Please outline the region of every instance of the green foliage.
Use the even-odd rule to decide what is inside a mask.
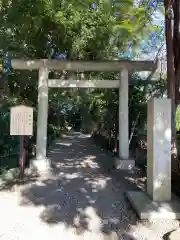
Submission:
[[[92,1],[86,0],[81,2],[66,0],[59,1],[49,0],[34,1],[32,0],[12,0],[10,4],[3,2],[0,11],[1,16],[0,25],[1,38],[0,39],[0,48],[11,51],[13,55],[41,58],[48,57],[51,49],[47,49],[47,44],[51,42],[55,51],[68,51],[68,58],[83,58],[98,59],[104,57],[110,58],[118,55],[118,51],[123,51],[127,46],[127,41],[132,41],[134,45],[139,43],[142,38],[146,38],[148,33],[154,29],[151,16],[152,11],[149,7],[145,12],[146,0],[140,8],[133,8],[133,0],[125,1],[97,1],[96,8],[91,8]]]
[[[138,8],[133,8],[133,0],[100,0],[96,1],[96,6],[92,8],[92,1],[88,0],[81,1],[67,0],[41,0],[37,1],[31,0],[18,0],[4,1],[0,0],[0,50],[8,51],[12,57],[22,58],[49,58],[53,57],[55,53],[67,53],[67,59],[71,60],[75,59],[90,60],[117,59],[125,54],[130,46],[134,52],[142,39],[147,40],[151,31],[158,32],[157,27],[152,24],[152,9],[147,7],[149,2],[144,0],[142,5]],[[82,126],[103,123],[104,130],[109,135],[112,129],[117,131],[118,94],[118,90],[105,90],[51,89],[49,93],[48,139],[48,141],[56,137],[59,137],[62,132],[66,130],[67,125],[73,125],[81,122]],[[34,134],[36,134],[37,106],[37,85],[38,73],[27,71],[13,71],[6,76],[1,75],[1,81],[7,81],[10,92],[8,96],[8,103],[5,109],[1,111],[0,125],[3,130],[1,139],[0,151],[3,155],[10,149],[9,146],[14,146],[16,150],[18,145],[18,140],[13,138],[11,143],[9,137],[9,106],[22,103],[26,104],[34,108]],[[130,126],[139,112],[145,112],[145,96],[148,90],[140,84],[135,87],[130,87],[130,120]],[[116,79],[118,74],[112,73],[85,73],[88,79]],[[59,78],[63,77],[67,78],[71,73],[66,73],[49,73]],[[145,116],[140,124],[142,128],[145,121]],[[5,119],[3,112],[8,114]],[[75,76],[80,73],[74,73]]]
[[[12,136],[10,136],[10,117],[9,110],[8,106],[2,106],[1,104],[0,109],[0,145],[0,156],[4,155],[8,155],[18,151],[18,147],[19,141],[18,137]]]
[[[180,106],[178,106],[176,112],[176,128],[178,132],[180,129]]]

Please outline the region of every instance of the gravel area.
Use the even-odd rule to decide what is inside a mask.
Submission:
[[[0,240],[19,240],[40,239],[47,240],[51,239],[86,240],[111,240],[123,239],[146,240],[160,240],[164,234],[179,227],[179,221],[172,220],[148,222],[149,221],[139,221],[124,195],[124,191],[128,189],[135,189],[144,185],[143,179],[138,172],[122,172],[112,171],[108,168],[109,162],[113,160],[108,154],[94,145],[88,136],[76,132],[70,133],[54,143],[54,145],[48,152],[53,164],[53,174],[48,176],[39,178],[32,182],[27,183],[22,186],[15,186],[11,189],[1,190],[0,197],[0,208],[1,212],[0,229]]]

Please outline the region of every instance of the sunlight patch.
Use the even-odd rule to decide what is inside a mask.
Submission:
[[[92,168],[100,168],[100,167],[98,163],[94,161],[96,158],[96,156],[94,155],[89,155],[87,156],[86,156],[84,160],[83,160],[81,164],[82,166],[86,166]]]
[[[56,145],[69,146],[67,147],[72,146],[72,143],[65,143],[61,142],[63,143],[56,143]]]
[[[36,183],[37,186],[42,186],[42,187],[47,185],[43,182],[41,181],[39,181],[37,182]]]
[[[102,219],[97,215],[96,211],[93,207],[89,206],[85,208],[84,213],[87,219],[87,221],[88,229],[92,232],[99,232],[101,231],[101,227]]]
[[[112,178],[106,177],[102,178],[96,178],[90,181],[87,182],[92,185],[93,190],[91,191],[95,192],[99,192],[98,191],[106,188],[107,186],[108,181]]]
[[[66,174],[64,175],[66,179],[75,179],[80,177],[80,174],[78,173],[74,173],[70,174]]]

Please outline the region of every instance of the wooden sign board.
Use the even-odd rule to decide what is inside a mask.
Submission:
[[[10,135],[17,135],[19,136],[24,135],[32,136],[33,134],[33,109],[32,107],[28,107],[24,105],[18,105],[20,106],[11,107],[10,114]]]

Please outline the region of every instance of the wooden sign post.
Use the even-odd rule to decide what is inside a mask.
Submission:
[[[24,136],[32,136],[33,134],[33,109],[34,108],[23,105],[21,105],[17,106],[11,107],[10,114],[10,135],[19,136],[20,136],[20,153],[19,162],[21,174],[21,177],[23,177],[24,173],[25,164],[25,160],[24,141]]]

